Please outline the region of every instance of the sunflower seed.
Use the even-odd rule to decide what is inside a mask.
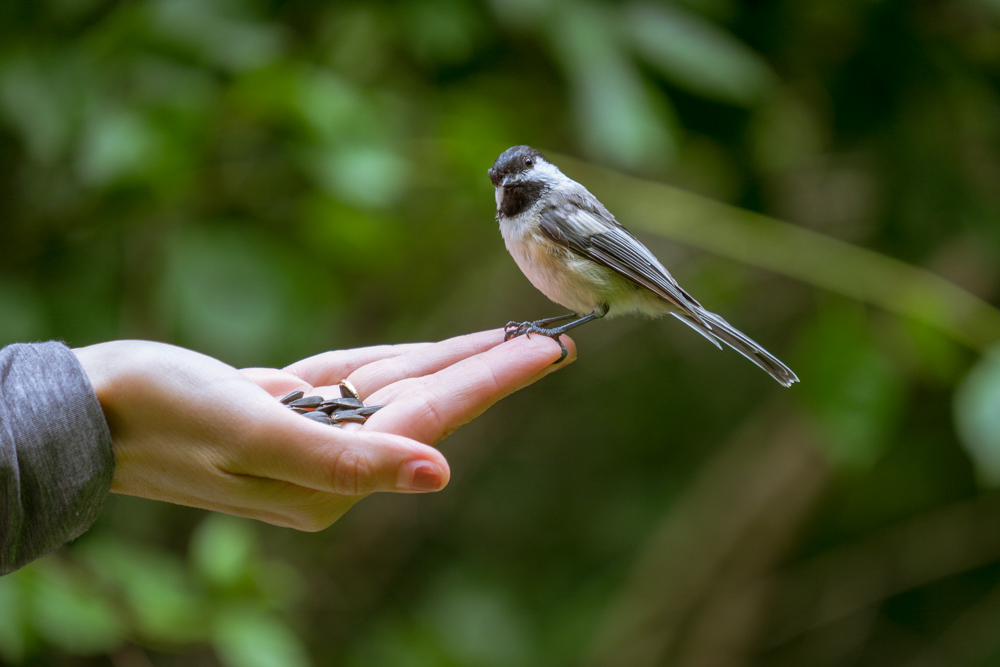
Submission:
[[[360,396],[356,389],[350,381],[346,379],[339,383],[340,390],[342,398],[352,398],[360,400]]]
[[[344,423],[365,423],[368,417],[381,409],[383,405],[365,406],[358,395],[356,390],[349,381],[345,380],[339,384],[342,396],[341,398],[324,399],[319,396],[302,397],[304,392],[300,391],[293,392],[279,400],[293,411],[319,423],[330,425],[340,429]]]
[[[344,411],[334,413],[331,418],[334,423],[350,422],[359,423],[364,423],[367,419],[366,415],[360,414],[358,410],[346,410]]]
[[[284,404],[288,404],[303,397],[305,392],[298,390],[290,393],[280,400],[280,403]]]
[[[329,425],[333,424],[333,422],[328,416],[323,413],[319,412],[310,412],[303,415],[308,419],[324,424]]]
[[[338,411],[346,409],[354,409],[363,407],[363,403],[359,399],[351,398],[337,398],[324,401],[318,408],[324,411]]]
[[[317,407],[325,401],[321,396],[309,396],[291,401],[288,405],[292,407],[311,408]]]

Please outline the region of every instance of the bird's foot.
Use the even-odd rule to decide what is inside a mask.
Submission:
[[[541,325],[546,322],[541,320],[539,321],[530,321],[522,322],[512,321],[507,323],[504,328],[504,340],[507,341],[520,336],[525,335],[530,337],[530,334],[536,333],[555,338],[565,332],[562,328],[547,328]]]
[[[529,323],[510,321],[504,326],[504,342],[508,341],[517,336],[520,335],[519,330],[522,326]]]
[[[555,328],[548,328],[541,326],[539,322],[522,322],[510,321],[504,328],[504,340],[505,342],[522,335],[529,337],[534,333],[550,337],[559,344],[561,351],[561,355],[553,364],[561,363],[568,356],[568,351],[564,344],[561,342],[560,337],[564,332],[563,328],[559,327]]]

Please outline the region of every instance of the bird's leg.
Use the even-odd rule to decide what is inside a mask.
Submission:
[[[564,360],[569,353],[561,341],[560,336],[570,330],[588,322],[601,318],[608,312],[608,305],[601,304],[591,313],[558,327],[548,328],[547,325],[575,317],[575,313],[529,322],[510,322],[505,328],[505,341],[524,334],[529,337],[533,332],[553,338],[559,345],[561,349],[561,356],[553,363],[557,364]]]
[[[572,318],[577,317],[577,313],[569,313],[563,315],[527,322],[509,321],[504,328],[505,333],[504,340],[505,342],[515,337],[526,334],[526,330],[529,326],[542,327]]]

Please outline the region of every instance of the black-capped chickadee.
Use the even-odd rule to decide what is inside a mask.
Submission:
[[[738,351],[786,387],[799,380],[787,366],[713,312],[709,312],[683,290],[651,252],[627,231],[587,189],[564,174],[535,149],[522,145],[509,148],[499,156],[487,174],[495,187],[497,217],[507,249],[530,282],[551,300],[573,311],[566,315],[529,322],[510,322],[505,329],[505,340],[533,332],[554,338],[567,353],[558,337],[576,326],[607,316],[640,313],[654,317],[670,313],[720,347],[720,341]],[[560,327],[551,326],[572,319]]]

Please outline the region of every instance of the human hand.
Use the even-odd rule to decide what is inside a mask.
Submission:
[[[254,368],[240,371],[217,360],[183,348],[145,341],[116,341],[74,350],[92,383],[111,429],[116,461],[113,492],[199,507],[306,530],[321,530],[335,521],[360,499],[375,491],[434,491],[444,487],[449,477],[448,464],[433,445],[503,397],[576,359],[572,340],[563,337],[571,352],[568,360],[553,366],[560,353],[557,343],[545,337],[519,338],[503,344],[500,331],[486,331],[443,341],[326,352],[300,361],[282,370]],[[296,389],[328,397],[340,395],[336,385],[349,378],[367,404],[386,405],[363,425],[339,429],[301,418],[275,399]]]

